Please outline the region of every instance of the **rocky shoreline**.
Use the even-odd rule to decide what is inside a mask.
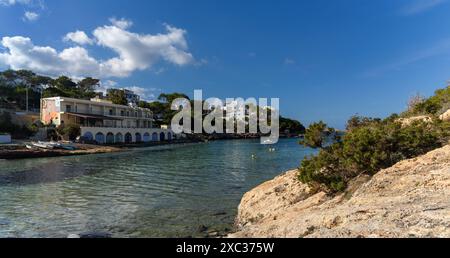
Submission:
[[[313,193],[309,187],[299,182],[296,177],[297,170],[290,171],[258,186],[244,195],[239,206],[236,221],[237,231],[227,237],[283,237],[294,238],[305,237],[312,238],[331,237],[364,237],[368,238],[407,237],[450,237],[450,144],[416,158],[402,161],[391,167],[380,171],[374,177],[360,176],[353,180],[345,192],[336,196],[330,196],[323,192]]]
[[[77,150],[51,149],[28,149],[24,146],[2,146],[0,149],[0,159],[4,159],[8,160],[13,159],[21,159],[36,158],[53,157],[70,156],[81,155],[96,154],[118,152],[123,150],[123,148],[108,146],[104,146],[84,144],[74,144]]]
[[[199,136],[197,135],[191,136],[185,139],[174,140],[169,142],[132,143],[128,144],[102,145],[88,144],[74,144],[77,150],[51,149],[27,149],[25,145],[21,143],[17,144],[4,145],[0,145],[0,159],[10,160],[11,159],[26,159],[33,158],[54,157],[69,156],[108,153],[125,151],[131,148],[139,148],[175,144],[198,143],[210,141],[248,139],[259,139],[260,135],[247,134],[243,135],[230,135],[226,136],[222,135],[214,135],[209,137]],[[279,138],[295,138],[297,137],[283,135]]]
[[[166,142],[142,143],[129,144],[113,145],[104,145],[82,144],[77,143],[73,144],[76,148],[75,150],[53,149],[27,149],[24,144],[18,144],[6,145],[0,146],[0,159],[8,160],[17,159],[24,159],[37,158],[52,157],[73,156],[82,155],[97,154],[119,152],[128,150],[132,148],[139,148],[157,146],[173,144],[194,143],[200,141],[190,140],[176,140],[178,141]]]

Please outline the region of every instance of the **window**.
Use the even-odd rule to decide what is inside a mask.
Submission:
[[[66,105],[66,112],[71,112],[71,105]]]
[[[130,114],[129,111],[127,111],[127,115],[129,118]]]
[[[121,116],[124,116],[124,112],[125,111],[121,110]]]
[[[109,111],[109,115],[113,115],[113,110],[111,108]]]

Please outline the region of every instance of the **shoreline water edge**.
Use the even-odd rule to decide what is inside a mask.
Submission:
[[[72,156],[95,154],[99,154],[119,152],[126,151],[135,148],[142,148],[167,145],[194,143],[201,143],[211,141],[226,140],[249,139],[256,139],[262,136],[258,134],[253,134],[235,135],[229,134],[231,135],[212,135],[208,137],[195,135],[196,136],[176,140],[159,142],[139,143],[121,144],[105,145],[89,144],[73,143],[74,150],[56,149],[44,149],[36,148],[30,149],[26,147],[26,141],[20,141],[17,143],[0,145],[0,160],[28,159],[37,158]],[[283,135],[279,138],[297,138],[300,136]]]

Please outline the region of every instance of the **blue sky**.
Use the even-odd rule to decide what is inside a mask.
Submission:
[[[346,0],[334,1],[326,0],[304,1],[234,0],[220,1],[202,0],[156,1],[80,0],[76,1],[48,0],[0,0],[0,68],[34,68],[51,75],[63,73],[75,76],[92,75],[101,78],[105,86],[132,87],[149,98],[162,92],[182,92],[192,95],[194,89],[203,89],[205,97],[280,97],[281,115],[298,119],[306,124],[316,120],[323,120],[336,127],[343,129],[346,119],[355,114],[379,117],[404,110],[409,97],[416,94],[431,95],[435,89],[445,87],[450,75],[450,1],[442,0]]]

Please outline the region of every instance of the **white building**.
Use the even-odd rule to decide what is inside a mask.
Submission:
[[[57,126],[64,124],[75,124],[80,125],[81,131],[81,135],[88,139],[96,140],[99,144],[125,143],[159,141],[170,141],[177,137],[170,129],[153,128],[153,113],[148,109],[114,104],[111,102],[97,98],[89,100],[85,100],[62,97],[54,97],[41,99],[41,121],[45,124],[53,124]]]

